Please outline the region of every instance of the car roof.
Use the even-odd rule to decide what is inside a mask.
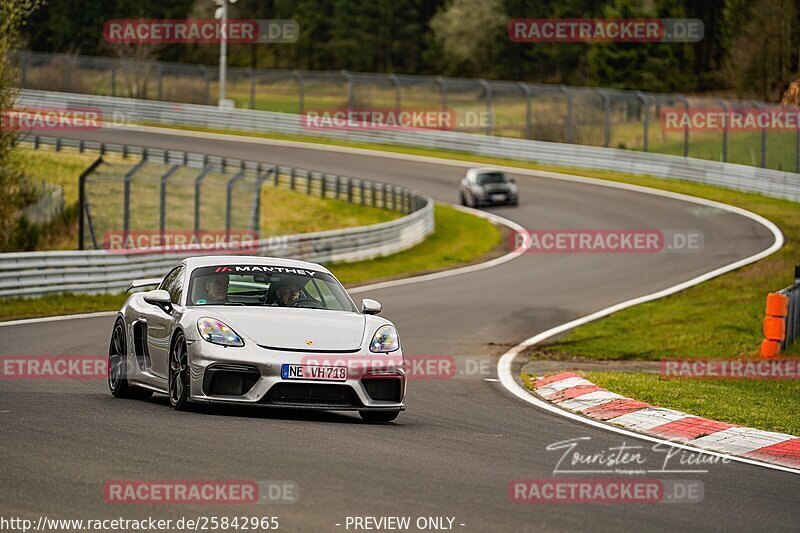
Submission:
[[[496,168],[486,167],[480,167],[476,168],[471,168],[470,171],[476,174],[488,172],[494,172],[503,173],[503,171]]]
[[[201,267],[219,265],[265,265],[282,267],[299,268],[324,272],[330,274],[330,271],[321,265],[315,263],[298,260],[282,258],[260,256],[244,255],[214,255],[206,256],[188,257],[182,261],[186,266],[190,270]]]

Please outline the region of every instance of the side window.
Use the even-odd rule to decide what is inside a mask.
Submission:
[[[168,292],[168,287],[172,281],[174,277],[178,275],[180,267],[176,267],[167,274],[162,281],[158,288],[158,289],[163,290],[167,290]]]
[[[178,267],[178,272],[168,290],[171,298],[171,302],[176,305],[180,303],[182,295],[184,279],[184,275],[185,269],[182,267]]]
[[[180,266],[174,269],[164,278],[159,287],[159,289],[165,290],[169,293],[173,304],[179,304],[182,293],[182,288],[184,277],[184,268]]]
[[[315,285],[312,280],[305,285],[304,290],[308,296],[312,297],[319,301],[323,301],[322,300],[319,293]]]
[[[337,310],[343,310],[345,309],[325,282],[318,282],[314,280],[315,285],[317,286],[321,295],[322,300],[328,309]]]

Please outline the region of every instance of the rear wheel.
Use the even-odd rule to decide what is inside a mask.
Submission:
[[[125,327],[122,319],[118,319],[115,324],[113,331],[109,349],[108,372],[108,382],[110,391],[114,397],[128,399],[149,399],[152,395],[152,391],[130,385],[126,377],[127,371],[127,349]]]
[[[188,348],[183,334],[179,333],[174,340],[170,354],[170,363],[168,385],[168,390],[170,402],[174,409],[179,410],[188,410],[190,406],[189,399],[189,387]]]
[[[370,423],[387,423],[392,421],[396,419],[401,411],[359,411],[360,415],[365,422]]]

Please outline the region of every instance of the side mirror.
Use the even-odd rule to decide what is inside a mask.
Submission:
[[[510,177],[509,180],[512,183],[516,184],[516,179],[514,177]]]
[[[378,301],[370,299],[362,299],[362,314],[376,315],[380,313],[382,309],[382,305]]]
[[[172,306],[170,294],[165,290],[159,289],[146,292],[143,296],[144,301],[152,305],[159,307],[169,314],[172,310]]]

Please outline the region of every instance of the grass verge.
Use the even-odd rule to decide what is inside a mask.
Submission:
[[[479,262],[497,254],[502,243],[500,229],[487,220],[464,213],[450,207],[437,205],[435,209],[435,231],[422,243],[410,249],[387,257],[352,263],[333,264],[328,266],[343,283],[348,285],[408,276]],[[119,309],[126,299],[125,295],[59,295],[36,299],[0,299],[0,320],[8,320]]]

